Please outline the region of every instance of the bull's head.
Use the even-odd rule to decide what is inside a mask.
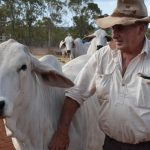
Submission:
[[[88,41],[88,42],[92,40],[94,38],[95,38],[96,46],[96,50],[98,50],[107,44],[106,42],[109,42],[111,39],[111,37],[107,35],[105,31],[101,29],[100,29],[96,31],[92,34],[84,37],[83,39],[84,41]]]
[[[64,49],[62,48],[66,48],[66,52],[69,56],[71,53],[73,48],[75,48],[75,44],[73,38],[71,36],[67,36],[64,41],[61,41],[59,47],[59,48]]]
[[[51,86],[67,88],[68,87],[73,86],[73,83],[59,72],[48,65],[45,64],[41,62],[29,53],[28,48],[21,44],[13,40],[8,40],[0,45],[0,116],[8,116],[12,115],[14,109],[19,109],[19,106],[22,105],[21,101],[23,101],[22,97],[26,97],[28,99],[31,95],[33,89],[35,90],[38,86],[44,83],[45,85],[45,83]],[[26,102],[24,102],[23,105],[26,105]],[[42,83],[39,82],[42,81]]]

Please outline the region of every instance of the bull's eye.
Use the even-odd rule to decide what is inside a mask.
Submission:
[[[27,65],[25,64],[24,64],[16,71],[20,72],[21,70],[24,71],[27,69]]]

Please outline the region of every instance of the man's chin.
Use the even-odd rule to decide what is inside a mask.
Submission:
[[[119,44],[116,44],[116,48],[121,50],[122,49],[124,48],[123,45]]]

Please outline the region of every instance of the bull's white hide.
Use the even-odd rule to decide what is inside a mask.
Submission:
[[[92,96],[86,100],[77,112],[74,118],[73,123],[73,125],[75,121],[80,124],[80,129],[79,127],[81,134],[81,138],[83,146],[82,150],[102,150],[102,146],[104,142],[104,136],[103,132],[99,129],[98,122],[98,114],[100,110],[100,106],[97,100],[97,96],[95,95]],[[63,72],[67,77],[73,81],[76,78],[80,71],[88,61],[91,56],[92,55],[82,55],[72,60],[65,64],[62,68]],[[92,74],[93,73],[89,74],[89,78]],[[87,78],[86,80],[88,81],[90,79]]]
[[[27,47],[13,40],[10,40],[0,45],[0,101],[5,101],[4,113],[2,114],[5,119],[5,124],[10,132],[13,139],[13,143],[16,149],[17,150],[48,150],[48,144],[57,126],[58,118],[59,118],[64,99],[64,88],[70,87],[73,83],[71,81],[62,75],[61,67],[56,58],[52,56],[45,56],[39,61],[29,53]],[[96,98],[93,98],[93,100],[85,102],[83,106],[80,107],[75,116],[71,125],[70,132],[70,141],[69,150],[101,150],[101,142],[103,142],[103,136],[100,131],[98,127],[97,120],[97,115],[99,108],[97,103],[92,101]],[[78,73],[86,61],[88,60],[89,56],[83,56],[81,63],[77,64],[81,67],[73,67],[71,71],[72,71],[76,68],[78,69],[73,76],[69,75],[67,76],[74,81],[74,78]],[[63,70],[68,69],[64,67],[70,65],[64,65]],[[63,72],[67,75],[65,71]]]
[[[91,55],[96,52],[97,48],[96,41],[97,38],[95,38],[97,37],[93,38],[89,47],[87,51],[87,55]]]
[[[90,44],[91,43],[83,43],[81,39],[80,38],[76,38],[74,41],[74,47],[71,51],[71,57],[70,55],[71,59],[73,59],[81,55],[83,55],[87,53],[88,48]]]
[[[92,55],[82,55],[74,59],[63,65],[62,69],[64,74],[66,75],[64,76],[66,76],[73,81],[74,81],[74,80],[78,74],[79,72],[87,62],[91,56]]]

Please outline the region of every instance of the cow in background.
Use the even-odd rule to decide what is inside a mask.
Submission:
[[[71,49],[74,48],[74,45],[72,36],[68,35],[64,40],[65,41],[62,40],[59,45],[60,50],[61,48],[62,56],[69,58],[71,53]]]
[[[91,43],[87,51],[87,55],[88,54],[92,55],[96,50],[98,50],[104,46],[108,45],[107,44],[107,42],[111,41],[111,37],[107,34],[105,30],[101,29],[99,29],[94,32],[94,33],[83,38],[83,40],[90,41]]]
[[[64,98],[64,88],[69,88],[67,87],[73,86],[73,82],[70,81],[75,79],[69,76],[70,80],[63,75],[60,64],[56,58],[52,56],[47,56],[43,57],[40,61],[30,54],[27,47],[13,40],[10,40],[1,44],[0,45],[0,110],[0,116],[5,119],[5,124],[10,133],[13,138],[13,142],[16,150],[48,150],[48,144],[57,126],[58,119],[61,111]],[[100,143],[103,142],[103,135],[102,137],[102,141],[100,141],[99,133],[100,131],[95,128],[92,123],[97,120],[97,110],[95,112],[95,107],[99,108],[98,103],[94,103],[91,101],[87,101],[84,105],[80,107],[75,116],[71,125],[70,132],[70,144],[68,150],[102,150]],[[96,114],[95,116],[91,118],[91,113]],[[63,71],[67,76],[67,69],[65,72],[63,67]],[[83,64],[90,58],[86,58]],[[81,71],[78,69],[77,74]]]
[[[68,36],[63,40],[65,41],[61,41],[59,45],[60,49],[62,49],[63,53],[67,53],[67,57],[68,56],[71,58],[69,59],[73,59],[81,55],[83,55],[87,53],[88,48],[90,44],[90,42],[87,42],[83,43],[82,39],[78,38],[75,39],[75,40],[71,37],[73,36],[68,35],[70,36]]]

